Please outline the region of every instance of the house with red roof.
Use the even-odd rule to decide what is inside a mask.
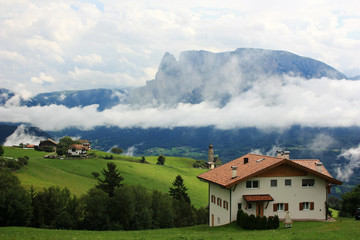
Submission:
[[[76,157],[83,157],[87,155],[87,151],[90,149],[88,147],[84,146],[81,144],[73,144],[69,146],[68,149],[67,155],[69,156]]]
[[[215,226],[224,225],[236,220],[237,211],[241,208],[245,213],[268,217],[278,215],[279,219],[284,219],[287,211],[293,221],[324,220],[328,218],[326,205],[331,186],[340,185],[343,183],[332,177],[321,162],[317,159],[309,159],[295,160],[289,159],[289,151],[278,151],[276,157],[267,156],[255,154],[248,154],[216,168],[196,176],[203,181],[208,182],[209,186],[209,226]]]

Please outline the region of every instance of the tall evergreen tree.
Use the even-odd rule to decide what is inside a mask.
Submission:
[[[115,163],[111,162],[107,163],[107,169],[103,168],[102,173],[105,177],[104,180],[98,178],[98,183],[96,186],[96,188],[100,189],[107,193],[111,197],[115,196],[114,195],[114,190],[122,185],[121,183],[124,179],[120,174],[119,170],[117,168]]]
[[[172,184],[174,187],[169,189],[169,194],[172,198],[177,200],[186,202],[191,203],[190,197],[189,196],[186,191],[187,191],[187,189],[181,176],[179,175],[178,174]]]

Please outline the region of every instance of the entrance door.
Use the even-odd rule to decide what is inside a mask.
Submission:
[[[256,216],[260,216],[263,217],[263,212],[264,208],[263,206],[263,202],[257,202],[256,205]]]
[[[214,224],[214,214],[212,214],[211,217],[211,225],[213,228]]]

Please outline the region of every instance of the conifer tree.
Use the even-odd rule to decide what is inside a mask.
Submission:
[[[177,200],[182,201],[189,203],[191,203],[190,197],[189,196],[186,191],[187,191],[187,189],[181,176],[179,175],[178,175],[172,184],[174,187],[175,188],[171,188],[170,187],[169,194],[172,198]]]
[[[108,162],[110,163],[107,163],[107,169],[103,168],[102,173],[104,175],[105,179],[103,180],[99,178],[98,179],[98,183],[95,188],[101,189],[105,192],[111,197],[113,197],[115,188],[119,187],[122,185],[121,183],[124,179],[120,174],[119,170],[116,168],[116,164],[112,162]]]

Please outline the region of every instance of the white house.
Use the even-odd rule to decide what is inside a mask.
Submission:
[[[68,156],[86,156],[89,149],[81,144],[73,144],[69,146],[68,151]]]
[[[331,187],[335,185],[341,185],[342,182],[333,178],[319,160],[315,159],[293,160],[289,160],[289,152],[278,152],[277,157],[273,157],[253,154],[248,154],[207,172],[200,174],[198,178],[209,183],[209,222],[210,226],[217,226],[226,224],[236,220],[237,211],[240,209],[249,214],[264,216],[271,216],[278,215],[280,219],[284,219],[287,211],[289,212],[291,219],[296,221],[315,220],[323,220],[327,219],[326,207],[327,197]]]

